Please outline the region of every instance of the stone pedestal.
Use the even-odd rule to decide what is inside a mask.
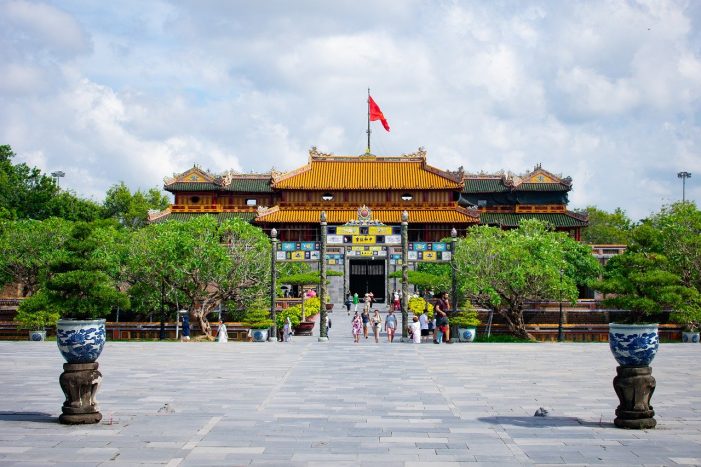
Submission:
[[[653,407],[649,404],[656,385],[655,379],[651,374],[652,368],[648,366],[644,367],[637,367],[617,366],[617,375],[612,382],[620,403],[616,411],[614,423],[618,428],[639,429],[647,429],[656,427]]]
[[[95,398],[98,389],[101,382],[102,376],[98,369],[98,362],[92,363],[81,363],[75,364],[67,363],[63,364],[64,371],[60,376],[59,381],[66,398],[62,408],[62,413],[59,417],[59,422],[63,424],[92,424],[100,422],[102,415],[98,410]]]

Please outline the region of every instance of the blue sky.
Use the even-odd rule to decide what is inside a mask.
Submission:
[[[195,1],[45,2],[0,0],[0,143],[12,145],[20,160],[48,171],[64,170],[62,186],[99,201],[109,186],[123,180],[133,189],[161,186],[163,178],[197,164],[216,172],[232,169],[245,172],[292,169],[306,163],[310,146],[338,154],[359,154],[365,151],[366,95],[368,86],[391,124],[390,134],[373,123],[373,154],[395,155],[426,147],[429,163],[448,170],[463,166],[467,172],[526,172],[540,163],[549,171],[574,178],[570,207],[596,205],[608,211],[621,206],[636,220],[682,197],[677,171],[690,171],[686,198],[700,201],[701,191],[701,2],[609,1],[568,2],[354,1]]]

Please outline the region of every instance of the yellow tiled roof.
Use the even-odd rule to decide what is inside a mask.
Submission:
[[[455,208],[448,208],[424,210],[407,210],[409,217],[409,223],[446,224],[479,223],[479,214],[460,207]],[[321,210],[295,209],[281,209],[276,206],[262,213],[256,218],[256,222],[269,223],[319,223]],[[399,224],[401,220],[401,215],[404,209],[372,209],[372,218],[386,224]],[[328,224],[344,224],[358,217],[357,209],[349,209],[347,210],[326,210]]]
[[[353,157],[335,156],[329,159],[312,157],[308,164],[298,169],[275,178],[273,187],[277,189],[318,190],[371,190],[375,189],[388,190],[447,189],[462,189],[462,183],[450,174],[428,165],[424,159],[416,158],[386,157]]]

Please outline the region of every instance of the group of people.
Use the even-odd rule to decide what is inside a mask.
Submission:
[[[361,313],[355,312],[351,322],[354,342],[359,343],[361,333],[368,340],[370,330],[371,329],[376,343],[379,343],[380,331],[383,326],[383,322],[379,310],[375,309],[371,317],[368,309],[364,309]],[[384,323],[384,328],[387,335],[388,342],[393,342],[396,333],[397,325],[397,319],[392,308],[390,309]]]
[[[433,343],[438,344],[445,343],[450,344],[450,331],[448,313],[450,306],[447,293],[443,293],[434,306],[434,320],[428,320],[427,308],[420,316],[414,316],[408,327],[409,335],[414,343],[428,342],[430,335],[433,334]],[[375,309],[371,315],[368,308],[364,308],[360,315],[356,310],[351,322],[354,342],[359,343],[361,334],[368,340],[371,329],[376,343],[379,342],[382,319],[379,310]],[[389,310],[384,323],[384,329],[387,335],[387,341],[391,343],[395,337],[398,324],[394,305]]]

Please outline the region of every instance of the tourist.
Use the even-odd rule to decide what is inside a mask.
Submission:
[[[357,315],[358,310],[359,298],[357,292],[353,294],[353,297],[354,311]]]
[[[410,336],[414,343],[421,343],[421,332],[419,318],[415,316],[413,318],[413,322],[409,324],[408,328]]]
[[[398,290],[395,290],[393,293],[393,299],[394,311],[399,311],[401,307],[400,302],[400,295]]]
[[[228,342],[228,337],[226,325],[220,320],[218,325],[217,336],[217,342],[221,343],[225,343]]]
[[[345,305],[347,309],[347,313],[349,317],[350,315],[350,310],[352,302],[352,296],[349,290],[346,295]]]
[[[293,334],[293,328],[290,317],[288,316],[285,321],[283,328],[283,341],[285,342],[289,342],[291,341],[291,337]]]
[[[370,307],[372,307],[375,303],[374,294],[371,290],[368,294],[369,294],[370,300]]]
[[[330,317],[328,313],[327,313],[325,317],[325,322],[326,328],[327,338],[330,337],[330,330],[332,326],[332,322]]]
[[[368,338],[368,328],[370,320],[369,311],[365,309],[364,309],[361,315],[362,324],[363,328],[363,334],[366,339]]]
[[[445,343],[450,343],[450,332],[448,314],[450,311],[450,303],[448,298],[448,294],[449,293],[445,292],[441,294],[436,306],[438,308],[444,313],[445,323],[446,323],[442,332],[445,334],[443,339]]]
[[[366,293],[364,297],[364,311],[370,312],[372,300],[370,293]]]
[[[182,339],[185,343],[186,342],[190,340],[190,325],[189,314],[184,314],[182,320],[183,318],[182,329]]]
[[[420,330],[422,341],[427,341],[429,334],[429,322],[426,309],[425,308],[419,317]]]
[[[364,327],[360,316],[357,311],[356,311],[352,319],[352,333],[354,338],[354,342],[357,343],[359,342],[361,330]]]
[[[372,323],[374,336],[376,344],[377,343],[379,343],[379,337],[382,321],[380,314],[379,315],[379,310],[375,309],[374,312],[372,319]]]
[[[392,343],[394,338],[397,326],[397,320],[395,315],[394,310],[390,309],[387,317],[385,323],[385,330],[387,334],[388,342]]]

